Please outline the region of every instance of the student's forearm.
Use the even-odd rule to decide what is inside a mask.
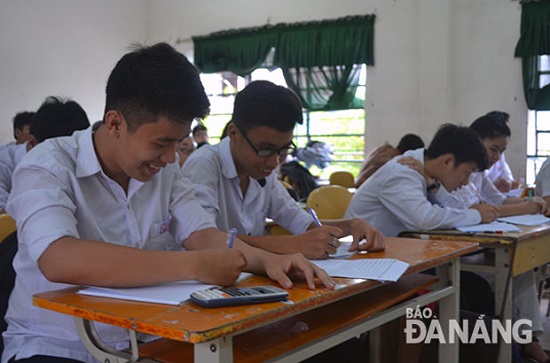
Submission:
[[[528,207],[527,203],[517,203],[513,204],[504,204],[498,207],[498,213],[500,217],[511,216],[515,215],[528,214],[532,213],[528,208]]]
[[[196,252],[155,251],[146,250],[97,241],[76,239],[71,237],[64,237],[54,242],[47,248],[38,261],[40,269],[47,279],[54,282],[82,285],[107,286],[116,287],[148,285],[166,282],[191,279],[197,279],[198,271],[205,262],[203,257]]]
[[[346,236],[351,234],[352,232],[352,223],[353,219],[341,219],[337,220],[323,220],[321,221],[323,225],[327,225],[336,227],[342,230],[343,232],[341,236],[336,236],[339,237]]]

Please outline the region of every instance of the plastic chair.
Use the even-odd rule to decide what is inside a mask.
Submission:
[[[346,210],[352,198],[353,194],[345,187],[338,185],[330,185],[326,186],[320,186],[311,192],[307,200],[307,207],[314,209],[320,219],[339,219],[343,218]]]
[[[338,185],[342,186],[346,188],[353,188],[355,185],[355,179],[352,173],[351,173],[347,171],[336,171],[338,172],[333,172],[329,177],[330,186],[331,185]]]
[[[9,215],[5,213],[4,214],[0,214],[0,242],[1,242],[9,235],[16,230],[16,224],[14,219]]]

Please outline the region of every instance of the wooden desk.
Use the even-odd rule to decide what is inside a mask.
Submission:
[[[490,233],[468,234],[455,230],[412,231],[402,232],[400,236],[405,237],[435,240],[458,241],[467,241],[479,243],[480,247],[490,249],[492,253],[487,259],[484,255],[467,257],[462,259],[461,268],[468,271],[493,273],[495,277],[495,310],[497,314],[501,313],[502,319],[512,319],[512,278],[537,267],[550,262],[550,224],[537,226],[518,226],[522,232],[509,232],[501,234]],[[499,362],[511,362],[511,349],[504,344],[500,344]]]
[[[267,347],[255,353],[287,361],[299,361],[325,350],[361,333],[375,328],[405,314],[405,309],[425,305],[434,301],[440,301],[439,318],[444,329],[450,319],[456,319],[458,315],[459,267],[459,256],[476,250],[477,244],[458,242],[427,241],[416,239],[387,238],[387,251],[354,256],[354,258],[398,258],[411,265],[403,281],[398,283],[384,284],[375,281],[356,279],[335,279],[342,287],[333,291],[319,287],[315,290],[309,290],[304,283],[298,283],[289,292],[291,304],[281,302],[213,309],[202,308],[190,303],[174,306],[118,300],[80,295],[76,295],[77,287],[34,295],[34,305],[74,316],[81,338],[91,352],[101,361],[122,362],[129,359],[129,355],[106,348],[96,333],[91,321],[97,321],[125,328],[130,331],[133,359],[139,356],[135,333],[142,332],[192,344],[194,362],[230,362],[240,357],[238,339],[250,342],[259,337],[278,325],[284,326],[292,318],[306,318],[308,314],[315,314],[323,309],[338,308],[339,304],[356,309],[344,314],[319,314],[309,321],[321,324],[310,334],[304,334],[307,339],[284,339],[280,344],[292,340],[293,345],[274,350]],[[365,292],[394,285],[398,292],[366,312],[358,301],[366,302]],[[414,273],[437,266],[439,280],[432,291],[412,300],[404,301],[415,292],[433,282],[427,276],[419,277]],[[444,344],[439,349],[440,361],[458,362],[458,345]],[[270,283],[265,277],[256,276],[239,284],[245,286]],[[375,355],[372,362],[379,361],[379,356]]]

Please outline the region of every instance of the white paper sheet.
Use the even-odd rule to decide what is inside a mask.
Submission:
[[[358,278],[382,281],[397,281],[410,265],[397,259],[376,259],[371,259],[346,260],[340,259],[318,260],[310,261],[322,268],[332,277]]]
[[[492,233],[515,232],[520,232],[521,230],[517,227],[511,224],[502,222],[493,222],[489,223],[467,226],[461,227],[457,227],[457,230],[467,233]]]
[[[545,224],[550,222],[550,218],[546,217],[541,214],[527,214],[523,215],[519,215],[499,218],[496,220],[503,222],[511,223],[513,224],[530,226],[539,225]]]
[[[201,283],[197,281],[181,281],[177,282],[145,287],[121,288],[88,287],[80,290],[76,293],[86,295],[122,299],[127,300],[147,302],[174,305],[178,305],[190,298],[191,293],[202,290],[215,286]],[[241,273],[237,281],[241,281],[252,275],[245,273]]]

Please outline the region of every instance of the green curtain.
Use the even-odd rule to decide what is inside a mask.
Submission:
[[[305,108],[309,110],[333,110],[365,107],[363,101],[354,98],[359,79],[359,64],[374,65],[374,14],[364,16],[352,16],[331,20],[269,26],[221,32],[202,37],[193,37],[195,45],[195,63],[202,72],[207,73],[230,71],[242,76],[248,74],[265,63],[268,52],[274,47],[273,65],[281,68],[288,86],[299,95]]]
[[[550,85],[540,88],[539,79],[539,67],[538,56],[550,54],[550,0],[541,0],[543,1],[524,3],[522,5],[522,11],[520,31],[520,38],[515,49],[515,57],[522,57],[522,72],[525,98],[529,109],[534,110],[545,111],[550,110]]]

